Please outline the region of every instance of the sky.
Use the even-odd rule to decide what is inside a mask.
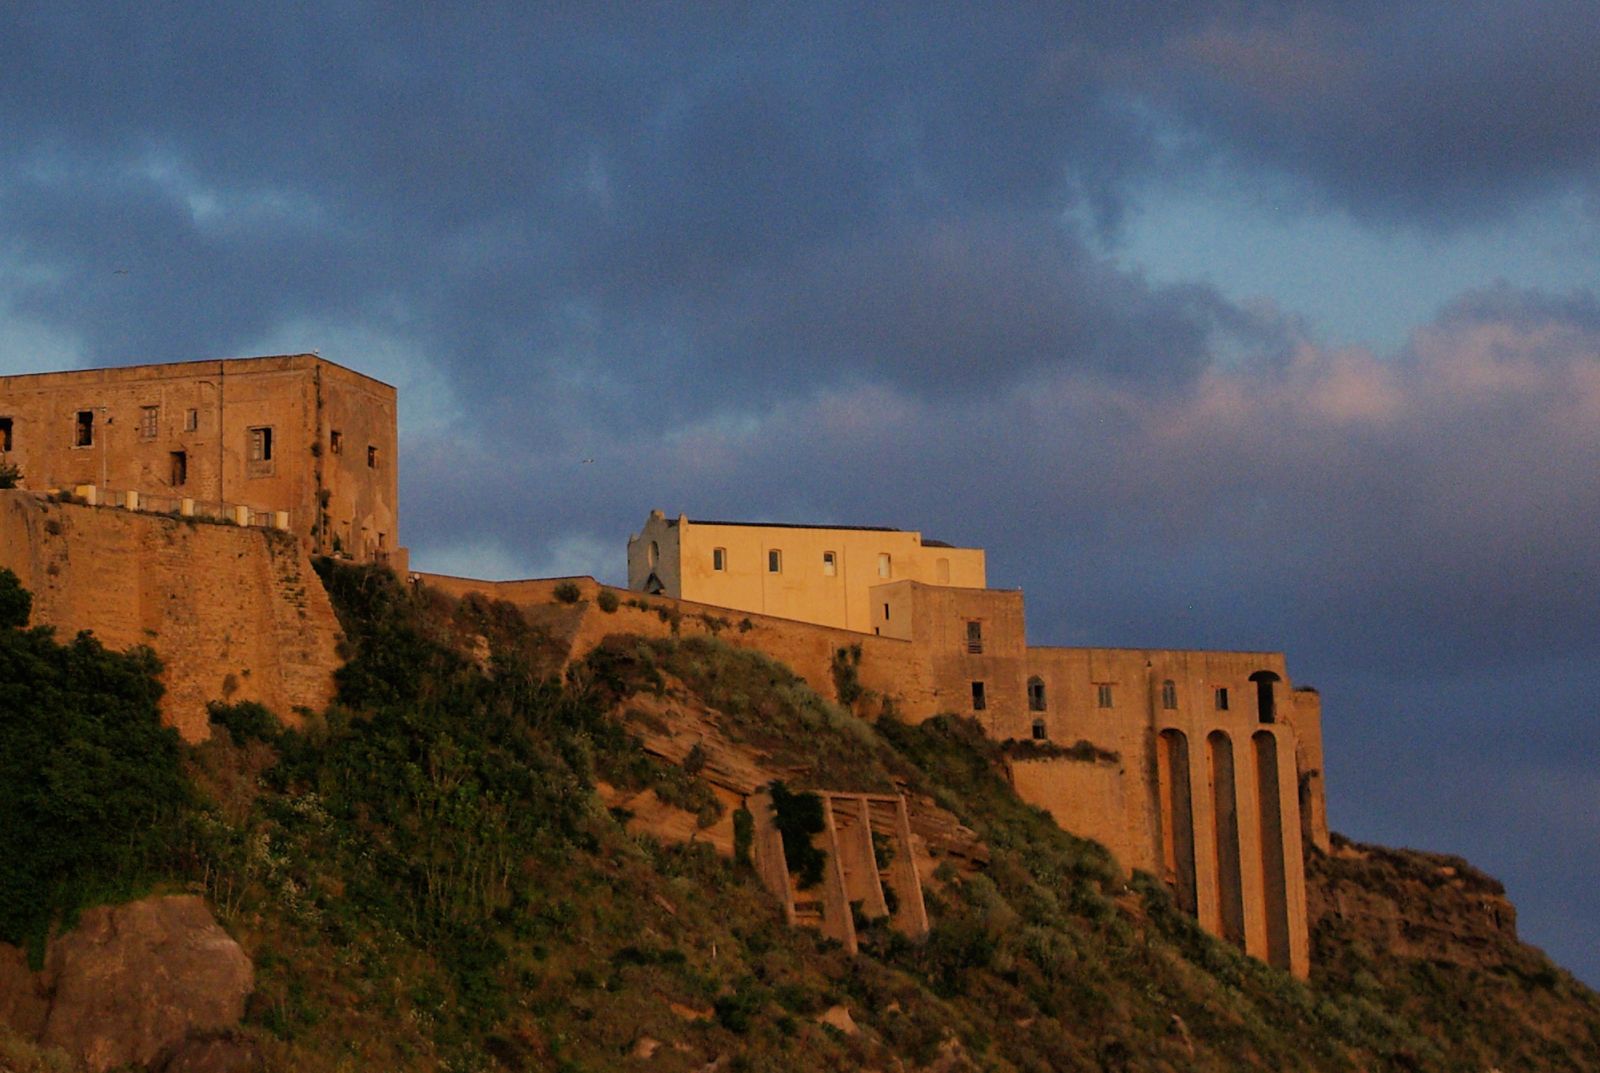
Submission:
[[[417,568],[487,577],[577,574],[625,582],[625,541],[653,508],[700,517],[896,526],[987,549],[991,585],[1024,588],[1033,643],[1284,650],[1294,681],[1322,691],[1330,822],[1352,838],[1461,854],[1506,882],[1524,935],[1593,985],[1600,978],[1600,719],[1600,21],[1586,2],[1069,3],[985,5],[525,4],[78,5],[61,1],[0,6],[0,373],[313,350],[400,388],[402,533]]]

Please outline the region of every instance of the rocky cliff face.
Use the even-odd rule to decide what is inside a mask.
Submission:
[[[1410,850],[1396,850],[1354,843],[1336,834],[1329,854],[1310,853],[1307,860],[1308,915],[1315,924],[1337,925],[1349,935],[1393,956],[1473,968],[1489,968],[1503,963],[1508,947],[1517,945],[1516,911],[1499,882],[1456,857]]]
[[[129,1066],[144,1068],[250,1068],[251,1051],[214,1034],[238,1024],[253,986],[253,968],[245,953],[214,920],[202,899],[194,896],[167,896],[85,911],[76,928],[50,942],[42,972],[31,973],[19,948],[0,945],[0,1018],[20,1035],[68,1053],[94,1073]],[[215,1054],[230,1052],[233,1064],[215,1066]],[[214,1064],[195,1066],[204,1057]]]

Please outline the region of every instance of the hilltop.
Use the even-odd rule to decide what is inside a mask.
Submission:
[[[266,1069],[1009,1070],[1582,1070],[1600,1068],[1600,998],[1515,936],[1514,911],[1496,882],[1457,859],[1335,841],[1329,854],[1308,848],[1312,978],[1304,984],[1204,933],[1152,876],[1121,874],[1105,849],[1066,833],[1010,790],[1008,752],[963,718],[868,722],[819,697],[783,665],[708,637],[615,635],[564,669],[559,606],[541,617],[503,603],[400,586],[387,570],[318,564],[347,640],[336,702],[290,731],[259,705],[214,706],[212,740],[190,747],[157,725],[153,658],[1,625],[6,685],[26,691],[33,675],[60,684],[62,660],[97,669],[77,694],[50,694],[81,717],[40,726],[5,706],[8,815],[23,802],[53,839],[18,839],[3,863],[7,940],[35,944],[87,904],[154,892],[199,891],[256,966],[240,1037]],[[750,863],[732,783],[775,776],[796,792],[810,786],[905,794],[947,821],[953,847],[925,883],[930,932],[921,942],[865,919],[856,956],[811,929],[789,927]],[[90,813],[64,814],[30,779],[104,778],[109,757],[122,762],[116,838]],[[0,1044],[0,1060],[21,1071],[73,1067],[12,1034]],[[27,889],[53,892],[28,912]]]

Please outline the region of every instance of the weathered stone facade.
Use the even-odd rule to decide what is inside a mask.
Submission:
[[[405,565],[398,538],[396,393],[392,387],[309,354],[54,372],[0,377],[0,459],[21,469],[23,487],[35,490],[91,490],[96,502],[136,505],[142,509],[271,521],[279,512],[310,551]]]
[[[148,645],[163,661],[163,719],[191,741],[210,735],[206,706],[209,701],[258,701],[292,724],[300,707],[319,711],[332,699],[341,633],[330,602],[302,546],[289,533],[51,501],[25,491],[0,491],[0,566],[12,570],[33,594],[32,623],[54,626],[65,636],[87,629],[111,649]]]

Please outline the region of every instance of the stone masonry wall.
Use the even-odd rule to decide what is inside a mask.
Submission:
[[[48,501],[24,491],[0,491],[0,565],[13,570],[34,596],[32,624],[54,626],[64,638],[86,629],[113,650],[147,644],[164,661],[163,719],[190,741],[209,736],[206,706],[212,700],[259,701],[291,724],[297,721],[296,708],[320,709],[331,700],[341,634],[329,599],[299,543],[287,534]]]

